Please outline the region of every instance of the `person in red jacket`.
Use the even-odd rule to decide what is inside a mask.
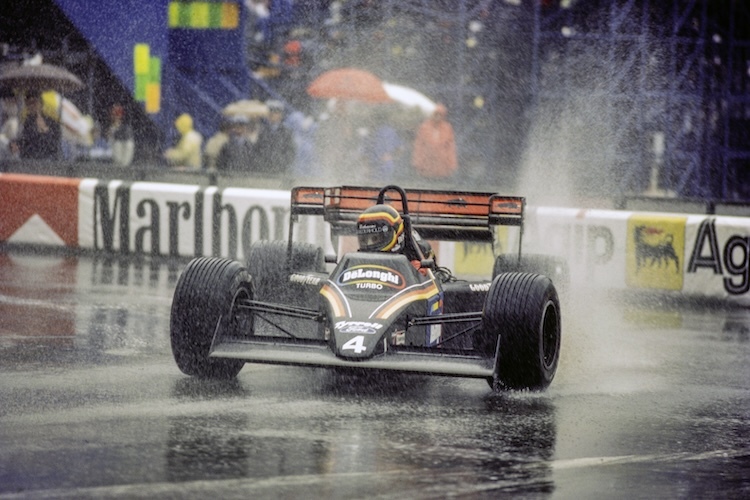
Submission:
[[[438,104],[431,117],[422,122],[417,131],[412,154],[412,164],[416,172],[421,176],[427,179],[436,180],[450,178],[458,168],[454,132],[452,126],[447,120],[447,111],[444,105]]]

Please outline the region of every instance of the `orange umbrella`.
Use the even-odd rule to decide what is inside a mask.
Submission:
[[[353,100],[374,103],[390,102],[391,98],[387,94],[380,79],[370,72],[353,68],[342,68],[324,72],[313,81],[307,88],[307,93],[311,96],[317,98],[333,98],[345,100]]]

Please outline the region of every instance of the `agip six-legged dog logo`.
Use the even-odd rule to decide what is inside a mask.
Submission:
[[[686,217],[635,214],[628,219],[627,228],[627,241],[626,282],[628,286],[638,288],[651,288],[671,290],[681,290],[683,283],[683,264]]]
[[[674,247],[674,235],[666,232],[662,229],[645,225],[637,225],[634,230],[635,246],[636,273],[646,266],[670,267],[674,262],[674,272],[679,274],[680,268],[679,266],[680,262]]]

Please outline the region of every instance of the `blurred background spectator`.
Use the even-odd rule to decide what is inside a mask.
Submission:
[[[204,147],[203,156],[204,154],[203,168],[210,170],[215,170],[217,167],[217,159],[222,149],[229,139],[229,135],[232,124],[231,125],[231,120],[222,115],[217,132],[208,139]]]
[[[107,136],[111,150],[111,156],[114,163],[119,166],[127,166],[132,163],[135,149],[133,129],[125,115],[125,110],[123,106],[119,104],[114,104],[111,110],[111,123],[108,131]]]
[[[320,162],[321,170],[320,174],[333,182],[338,182],[342,179],[349,181],[359,180],[367,175],[366,169],[360,161],[362,154],[362,134],[358,132],[360,122],[356,103],[332,99],[327,102],[327,110],[321,114],[316,139],[316,155]]]
[[[168,149],[164,152],[164,157],[171,166],[180,167],[185,167],[191,169],[200,169],[202,164],[202,145],[203,139],[200,133],[195,130],[193,126],[193,119],[189,114],[183,113],[174,122],[175,127],[181,136],[176,146]]]
[[[412,164],[417,174],[424,179],[436,180],[449,178],[455,174],[458,166],[457,160],[455,138],[453,128],[447,120],[447,110],[444,105],[438,104],[431,117],[423,121],[417,130],[412,155]]]
[[[372,132],[368,136],[365,151],[370,171],[369,176],[370,180],[378,182],[391,182],[397,179],[401,180],[408,177],[402,170],[404,166],[402,162],[402,157],[404,150],[404,143],[397,130],[390,120],[390,112],[388,107],[384,106],[374,111],[374,124]]]
[[[284,122],[284,105],[280,101],[274,100],[265,101],[269,111],[268,116],[260,129],[258,141],[260,157],[257,162],[258,172],[279,175],[289,174],[296,155],[293,133]]]
[[[91,145],[86,156],[87,159],[99,161],[113,161],[113,149],[111,143],[102,132],[101,125],[88,117],[88,119],[92,121],[91,130]],[[132,158],[132,150],[131,152],[131,160]]]
[[[313,117],[305,115],[303,112],[296,110],[288,114],[285,123],[292,132],[295,148],[295,156],[292,166],[292,174],[294,178],[308,178],[313,177],[319,174],[320,170],[316,153],[316,137],[318,125]]]
[[[60,125],[54,120],[44,115],[42,107],[42,100],[39,94],[33,93],[26,96],[25,107],[25,117],[20,137],[19,144],[21,158],[28,159],[61,159],[61,144],[62,138]]]
[[[257,171],[260,157],[258,142],[261,123],[260,118],[250,117],[246,115],[234,115],[229,118],[228,140],[221,149],[216,161],[217,170],[228,172],[242,172],[251,173]]]
[[[20,127],[18,108],[16,100],[13,96],[5,96],[0,101],[0,160],[9,159],[14,158],[18,156],[18,148],[16,142],[19,135]]]

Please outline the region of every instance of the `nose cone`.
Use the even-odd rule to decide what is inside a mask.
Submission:
[[[384,324],[375,322],[346,319],[334,323],[334,335],[336,355],[343,358],[352,359],[366,359],[383,352],[384,348],[381,341],[385,328]]]

